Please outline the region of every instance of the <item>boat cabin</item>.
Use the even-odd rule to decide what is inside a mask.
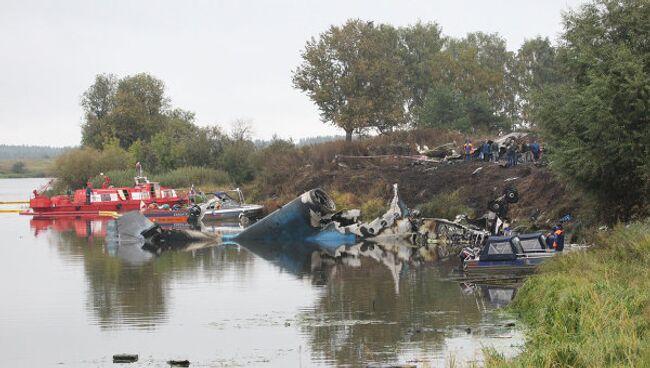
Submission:
[[[546,243],[546,238],[543,233],[536,232],[538,233],[519,234],[515,235],[514,241],[518,243],[520,248],[523,253],[542,253],[547,252],[553,250],[547,248]]]
[[[487,239],[486,243],[479,253],[479,260],[484,261],[496,261],[515,260],[519,256],[533,255],[543,253],[548,253],[552,251],[547,249],[545,243],[543,233],[532,233],[530,234],[519,234],[512,236],[492,236]]]
[[[230,191],[238,194],[238,200],[231,197],[227,192],[223,191],[208,193],[215,196],[207,202],[206,210],[223,209],[238,208],[242,207],[244,201],[242,192],[238,189]]]
[[[130,201],[133,200],[137,201],[164,200],[178,197],[175,189],[165,188],[161,188],[160,184],[156,182],[151,182],[145,177],[135,177],[135,188],[93,188],[90,203]],[[84,203],[86,199],[85,189],[79,189],[75,191],[73,202]]]

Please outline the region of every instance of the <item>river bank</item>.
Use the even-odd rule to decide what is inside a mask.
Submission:
[[[600,235],[595,249],[556,258],[542,266],[538,274],[528,279],[523,285],[510,308],[527,326],[527,339],[524,351],[515,359],[507,360],[492,353],[487,362],[487,367],[555,367],[560,366],[583,367],[636,366],[641,367],[650,365],[650,340],[647,335],[650,328],[650,296],[647,291],[650,287],[650,220],[644,222],[618,226],[611,232]]]
[[[34,178],[47,177],[51,176],[54,164],[54,159],[31,159],[15,160],[0,160],[0,178]]]

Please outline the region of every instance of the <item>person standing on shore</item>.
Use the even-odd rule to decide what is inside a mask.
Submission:
[[[481,147],[482,159],[484,161],[490,161],[491,153],[491,146],[490,142],[486,140],[482,145]]]
[[[465,161],[470,161],[471,157],[472,149],[472,144],[470,140],[468,139],[467,138],[463,147],[464,152],[465,156]]]
[[[540,156],[540,146],[535,139],[532,144],[530,146],[531,151],[533,156],[533,160],[536,162],[539,160]]]
[[[558,252],[562,252],[564,248],[564,232],[563,228],[561,224],[558,224],[554,229],[554,239],[553,248]]]
[[[532,160],[532,155],[530,150],[530,146],[527,142],[523,142],[521,147],[522,157],[522,159],[524,163],[531,162]]]
[[[516,146],[514,141],[510,141],[506,148],[507,162],[507,167],[511,167],[515,166],[516,158]]]
[[[491,143],[491,158],[493,162],[498,162],[499,158],[499,145],[497,142],[493,141]]]

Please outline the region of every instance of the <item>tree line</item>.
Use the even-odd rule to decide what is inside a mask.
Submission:
[[[650,213],[648,198],[650,191],[650,126],[648,110],[650,103],[650,57],[648,43],[650,11],[647,0],[595,0],[563,15],[563,32],[555,45],[541,37],[526,40],[516,52],[507,50],[505,41],[500,35],[475,32],[461,38],[445,36],[436,23],[422,23],[401,27],[355,19],[329,29],[308,41],[302,53],[302,61],[292,73],[294,87],[305,92],[318,108],[323,121],[341,127],[350,141],[353,134],[371,131],[386,133],[403,128],[426,127],[450,129],[479,134],[523,126],[537,129],[551,149],[552,168],[599,206],[599,216],[614,221]],[[85,112],[82,133],[83,150],[95,150],[100,161],[123,169],[140,161],[150,172],[162,172],[186,166],[208,167],[226,171],[236,184],[251,181],[257,171],[264,171],[265,152],[252,141],[246,124],[239,124],[230,134],[215,126],[201,128],[194,123],[194,113],[173,107],[165,92],[163,82],[148,74],[138,74],[121,78],[108,74],[99,75],[80,100]],[[275,140],[271,148],[286,151],[295,148],[293,143]],[[80,166],[89,154],[73,151],[81,157]]]
[[[70,148],[64,147],[36,146],[30,145],[10,145],[0,144],[0,160],[14,160],[18,159],[22,160],[29,159],[48,159],[53,158],[63,153]]]
[[[253,179],[253,153],[257,147],[252,140],[250,123],[242,120],[233,122],[231,131],[227,132],[217,125],[199,127],[195,122],[194,113],[172,106],[171,99],[167,96],[164,81],[145,73],[120,77],[110,74],[100,74],[96,76],[94,82],[82,95],[81,104],[84,113],[81,147],[71,150],[57,159],[55,166],[57,176],[62,182],[62,187],[77,188],[83,186],[89,178],[96,176],[101,171],[132,170],[139,161],[147,174],[160,174],[183,168],[207,168],[227,173],[233,183],[242,183]]]
[[[346,140],[351,140],[353,133],[374,130],[381,133],[404,127],[440,127],[467,131],[497,131],[519,125],[532,125],[529,115],[531,95],[545,86],[562,81],[556,50],[547,37],[526,40],[517,53],[507,50],[505,40],[500,35],[480,32],[469,33],[466,37],[456,38],[443,35],[442,30],[436,23],[418,23],[404,28],[353,19],[340,26],[332,26],[318,37],[308,41],[302,53],[302,62],[293,72],[293,87],[305,92],[318,107],[322,120],[342,128],[346,133]]]
[[[411,26],[399,27],[353,19],[340,26],[334,26],[307,42],[302,53],[302,63],[293,71],[293,84],[315,103],[323,121],[345,129],[347,141],[356,132],[371,130],[381,133],[404,127],[443,127],[468,132],[488,132],[517,127],[534,128],[540,132],[551,151],[552,168],[574,188],[593,200],[598,211],[597,217],[613,222],[650,214],[650,111],[650,3],[646,0],[593,0],[563,14],[563,31],[556,45],[541,37],[526,40],[516,52],[508,51],[504,39],[497,34],[471,33],[462,38],[445,37],[436,23],[417,23]]]

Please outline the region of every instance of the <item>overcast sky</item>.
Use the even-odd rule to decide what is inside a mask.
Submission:
[[[343,132],[319,121],[318,110],[306,96],[291,87],[291,72],[300,63],[300,53],[308,39],[319,34],[333,24],[340,25],[351,17],[403,26],[419,21],[440,23],[445,35],[460,37],[472,31],[497,32],[507,40],[509,49],[516,50],[525,39],[541,35],[555,40],[561,30],[561,11],[580,6],[581,0],[508,1],[464,0],[402,0],[252,1],[240,0],[182,1],[88,0],[60,1],[0,0],[0,144],[30,144],[64,146],[79,144],[82,119],[80,96],[92,83],[97,73],[113,73],[120,77],[145,71],[164,81],[173,106],[196,112],[198,125],[218,124],[227,129],[235,118],[252,120],[256,138],[269,139],[274,133],[283,138],[339,134]]]

